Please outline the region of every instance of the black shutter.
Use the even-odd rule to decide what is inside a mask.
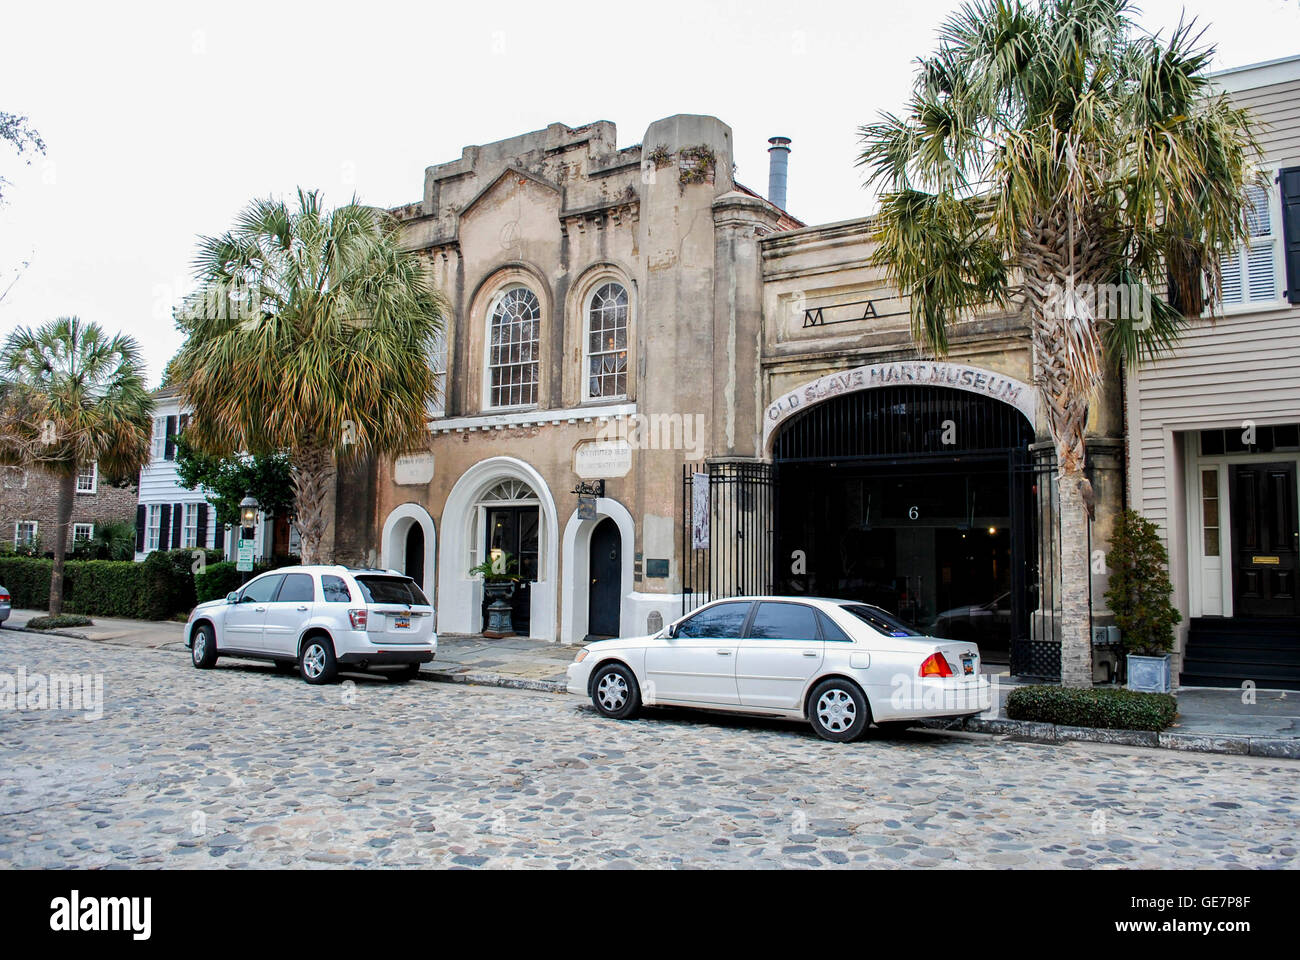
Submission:
[[[145,540],[147,508],[143,503],[137,506],[136,521],[136,548],[137,552],[143,552],[145,547]]]
[[[164,460],[170,461],[175,459],[175,438],[177,430],[177,417],[174,415],[166,417],[166,428]]]
[[[162,504],[160,508],[161,512],[161,517],[158,549],[161,551],[167,551],[170,547],[171,517],[172,508],[170,504]]]
[[[1280,184],[1285,268],[1288,301],[1293,304],[1300,304],[1300,166],[1281,169],[1278,179]]]
[[[183,546],[183,536],[184,506],[181,504],[175,504],[173,508],[172,519],[172,537],[171,539],[173,548],[179,548]]]
[[[197,519],[198,539],[197,546],[201,548],[207,548],[209,543],[208,536],[208,504],[205,502],[199,504],[197,510]]]
[[[177,434],[184,432],[190,420],[190,414],[181,414],[179,417],[178,425]]]

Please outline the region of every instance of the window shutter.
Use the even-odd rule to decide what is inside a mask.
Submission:
[[[1278,178],[1280,184],[1284,251],[1285,275],[1287,286],[1286,297],[1291,304],[1300,304],[1300,167],[1290,167],[1281,170]]]
[[[208,506],[206,502],[198,504],[197,513],[197,545],[201,548],[207,548],[209,544],[208,527]]]
[[[171,539],[173,548],[179,548],[183,546],[183,541],[184,505],[178,503],[173,506],[172,517],[172,535]]]
[[[190,420],[190,414],[181,414],[179,417],[178,425],[177,434],[184,432]]]
[[[166,426],[165,443],[164,460],[170,461],[175,459],[175,438],[177,430],[177,417],[173,415],[166,418]]]
[[[145,547],[145,537],[147,510],[145,504],[139,504],[137,508],[136,521],[136,548],[137,552],[143,552]]]
[[[171,516],[172,508],[170,504],[162,504],[160,508],[159,551],[166,551],[170,549]]]
[[[1243,302],[1243,291],[1240,250],[1235,250],[1230,254],[1222,256],[1220,260],[1222,284],[1222,302],[1226,305],[1239,304]]]

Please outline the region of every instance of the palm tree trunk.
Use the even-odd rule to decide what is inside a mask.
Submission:
[[[58,616],[63,612],[64,594],[65,551],[68,543],[77,479],[77,470],[74,464],[67,473],[58,475],[57,519],[53,547],[53,563],[49,596],[49,612],[51,616]]]
[[[304,448],[294,453],[291,473],[295,498],[296,525],[301,539],[300,556],[303,565],[333,563],[333,551],[326,546],[325,539],[331,517],[331,496],[336,474],[336,466],[332,451],[322,448]]]
[[[1059,480],[1061,523],[1061,680],[1064,687],[1089,688],[1093,681],[1093,671],[1091,637],[1090,559],[1088,553],[1088,517],[1081,489],[1084,477],[1081,469],[1062,473]]]

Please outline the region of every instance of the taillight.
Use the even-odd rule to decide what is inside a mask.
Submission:
[[[934,676],[943,678],[954,676],[945,657],[940,653],[934,653],[927,658],[920,667],[920,677]]]
[[[348,612],[352,628],[356,630],[362,630],[366,629],[368,620],[368,610],[363,608],[361,609],[350,609]]]
[[[0,602],[8,603],[12,600],[9,594],[0,593]]]

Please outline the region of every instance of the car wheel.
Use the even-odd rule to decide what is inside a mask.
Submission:
[[[205,623],[196,628],[192,636],[191,643],[192,662],[195,668],[202,669],[209,669],[217,662],[217,652],[214,632],[210,626]]]
[[[615,663],[600,668],[592,681],[592,701],[597,711],[605,716],[616,719],[630,719],[636,715],[641,705],[639,688],[632,672],[627,666]]]
[[[310,684],[323,684],[331,682],[337,676],[337,665],[332,643],[327,637],[314,636],[304,641],[299,658],[299,670],[304,680]]]
[[[870,709],[864,694],[855,684],[841,678],[830,678],[817,685],[809,696],[808,717],[816,733],[823,738],[835,742],[850,742],[860,737],[871,723]]]
[[[420,664],[412,664],[404,665],[397,670],[389,673],[390,678],[395,682],[403,683],[414,679],[418,674],[420,670]]]

